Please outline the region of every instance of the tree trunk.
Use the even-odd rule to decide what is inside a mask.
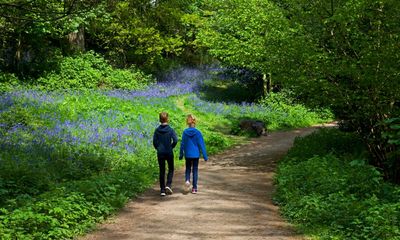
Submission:
[[[21,34],[20,32],[17,39],[16,48],[14,59],[14,65],[17,71],[19,72],[21,71],[21,67],[22,51],[22,39]]]
[[[84,31],[84,27],[80,27],[78,31],[76,32],[69,33],[67,37],[68,38],[69,46],[70,51],[75,52],[81,52],[85,51],[85,42]]]
[[[271,93],[272,87],[272,74],[270,73],[268,74],[269,76],[267,80],[267,92],[270,93]]]
[[[272,84],[272,80],[271,73],[268,74],[268,76],[267,78],[267,74],[264,73],[263,76],[263,96],[265,97],[271,92]]]

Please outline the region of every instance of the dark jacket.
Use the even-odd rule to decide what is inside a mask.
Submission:
[[[207,154],[203,137],[200,131],[195,128],[191,127],[186,129],[185,129],[182,136],[182,140],[180,148],[180,154],[179,158],[182,159],[184,155],[187,158],[199,158],[200,156],[200,149],[203,156],[204,160],[208,161],[208,157]]]
[[[173,153],[173,149],[176,145],[178,140],[175,131],[168,125],[160,125],[155,131],[153,137],[153,145],[156,150],[157,150],[157,154],[171,154]]]

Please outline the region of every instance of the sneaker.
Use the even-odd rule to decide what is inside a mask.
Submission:
[[[190,192],[191,190],[191,185],[189,181],[186,181],[184,187],[184,193],[186,193],[186,194]]]
[[[169,195],[173,194],[173,192],[171,188],[171,187],[166,186],[165,191],[167,192],[165,193]]]
[[[192,189],[192,194],[197,194],[197,189],[195,188]]]
[[[160,196],[163,196],[161,197],[166,196],[166,193],[165,192],[161,192]]]

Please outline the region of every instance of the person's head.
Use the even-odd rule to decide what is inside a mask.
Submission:
[[[190,114],[188,114],[186,120],[188,126],[193,127],[196,125],[196,119],[194,115]]]
[[[161,112],[159,115],[159,120],[161,124],[165,124],[168,123],[168,113],[166,112]]]

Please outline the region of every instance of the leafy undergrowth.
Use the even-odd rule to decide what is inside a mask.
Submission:
[[[319,112],[311,111],[305,107],[299,104],[294,104],[292,105],[280,103],[266,99],[259,104],[253,103],[243,103],[239,104],[235,103],[213,102],[204,101],[194,95],[187,97],[185,104],[192,107],[193,112],[208,113],[206,117],[207,121],[213,121],[216,116],[221,117],[221,116],[230,121],[233,132],[239,132],[239,126],[238,122],[242,119],[248,118],[263,121],[269,130],[278,130],[298,128],[310,126],[319,123],[328,122],[332,120],[332,115],[328,112]]]
[[[218,103],[208,103],[197,98],[195,94],[195,83],[162,83],[142,90],[122,91],[113,90],[107,91],[88,90],[74,91],[57,91],[17,90],[0,94],[0,239],[67,239],[83,233],[124,205],[128,199],[137,195],[153,184],[157,177],[158,167],[151,141],[154,129],[158,126],[158,112],[167,111],[170,115],[170,124],[180,137],[185,127],[185,115],[191,112],[198,115],[198,127],[204,134],[208,152],[212,154],[227,148],[242,138],[232,137],[229,133],[233,123],[232,115],[239,117],[246,113],[257,114],[257,111],[263,111],[263,116],[273,115],[275,110],[254,104],[250,105],[224,104],[229,109],[229,114],[221,113],[200,106],[206,104],[218,108]],[[182,165],[182,161],[177,161],[176,166]]]
[[[384,182],[381,173],[375,168],[367,164],[368,159],[363,143],[354,135],[347,133],[343,133],[336,129],[324,129],[303,138],[296,139],[294,146],[280,163],[276,180],[277,187],[276,200],[281,207],[284,216],[297,225],[301,231],[318,239],[346,239],[391,240],[400,239],[400,187]]]

